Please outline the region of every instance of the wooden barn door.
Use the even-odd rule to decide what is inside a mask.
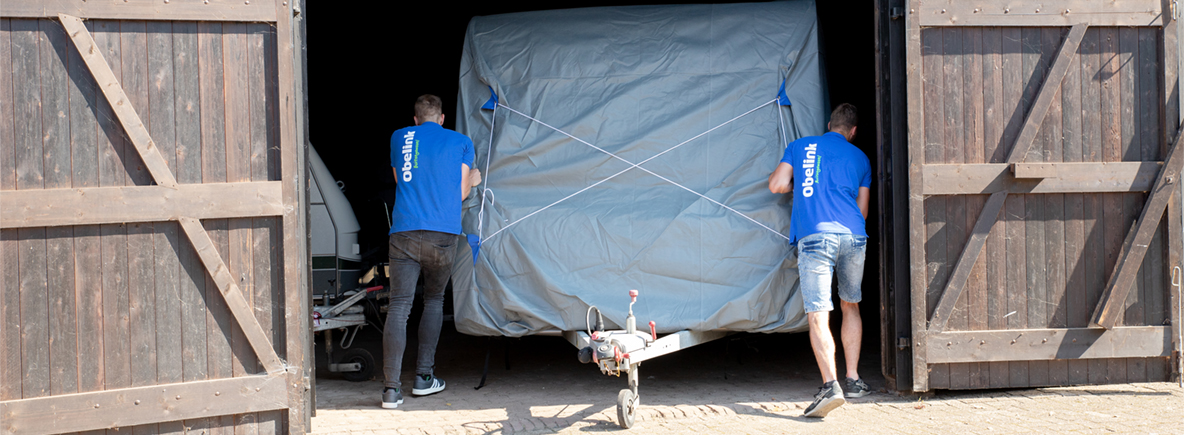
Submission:
[[[1172,1],[1148,0],[1037,2],[1010,1],[912,0],[903,15],[906,22],[909,176],[912,386],[914,391],[1111,383],[1170,380],[1176,370],[1171,358],[1179,318],[1171,274],[1181,264],[1180,171],[1184,158],[1178,139],[1179,107],[1177,32]]]
[[[286,1],[142,2],[6,0],[0,10],[0,299],[0,433],[27,434],[114,430],[132,433],[306,433],[310,368],[303,201],[303,150],[296,123],[300,88],[292,27],[293,7]]]

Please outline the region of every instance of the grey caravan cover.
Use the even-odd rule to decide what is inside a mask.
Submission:
[[[465,202],[464,231],[470,240],[481,240],[476,260],[462,237],[453,276],[455,326],[465,334],[515,337],[557,330],[585,330],[589,305],[599,307],[609,328],[623,327],[629,306],[629,289],[641,292],[634,309],[640,329],[655,321],[659,333],[689,330],[788,332],[807,329],[795,263],[788,241],[791,195],[774,195],[767,190],[767,178],[777,165],[789,140],[823,133],[829,111],[819,50],[815,7],[812,0],[753,4],[610,7],[529,12],[473,18],[468,27],[460,71],[457,128],[475,141],[476,167],[484,173],[484,184]]]

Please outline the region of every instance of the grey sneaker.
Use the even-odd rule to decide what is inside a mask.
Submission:
[[[433,394],[445,389],[445,382],[434,376],[429,374],[417,374],[415,378],[414,387],[411,393],[418,396]]]
[[[403,403],[403,397],[399,389],[393,388],[385,388],[382,394],[382,408],[389,409],[396,409],[399,405]]]
[[[866,396],[872,392],[869,386],[861,379],[846,378],[845,383],[845,398],[858,398]]]
[[[824,417],[831,411],[846,403],[846,401],[843,396],[843,392],[837,381],[830,381],[823,385],[815,396],[815,401],[804,411],[804,416],[809,417],[820,418]]]

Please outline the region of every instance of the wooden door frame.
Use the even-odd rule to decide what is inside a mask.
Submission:
[[[297,104],[303,104],[297,84],[295,42],[292,19],[297,10],[288,0],[241,2],[218,0],[204,3],[180,2],[175,4],[81,2],[68,0],[10,0],[4,4],[4,18],[58,18],[82,57],[156,185],[140,186],[3,191],[5,206],[0,212],[0,229],[141,222],[178,221],[267,374],[213,380],[131,388],[0,402],[4,433],[59,433],[134,426],[141,424],[262,411],[288,409],[288,430],[292,433],[308,432],[311,380],[306,267],[283,267],[287,361],[281,360],[200,220],[225,218],[282,217],[284,265],[306,265],[306,214],[303,206],[304,172],[303,134],[297,132]],[[279,117],[281,181],[179,185],[80,17],[91,19],[117,19],[268,22],[275,25],[277,34]],[[110,204],[123,204],[117,210]]]
[[[910,0],[905,29],[908,126],[911,314],[913,366],[912,390],[928,391],[929,364],[965,362],[1161,356],[1169,356],[1181,337],[1164,326],[1116,327],[1113,312],[1126,297],[1153,234],[1166,210],[1169,216],[1169,271],[1180,264],[1180,195],[1175,193],[1184,161],[1184,152],[1177,153],[1180,143],[1177,133],[1179,123],[1178,90],[1172,87],[1178,76],[1177,29],[1174,4],[1167,0],[1123,0],[1105,3],[1079,2],[1055,10],[1011,11],[1014,2],[995,0],[970,4],[956,0],[925,2]],[[1092,318],[1092,328],[948,332],[944,329],[1008,193],[1125,192],[1149,190],[1148,200],[1135,226],[1129,232],[1120,257]],[[1005,164],[925,164],[922,81],[921,28],[940,26],[1071,26],[1031,108]],[[1161,144],[1174,143],[1163,162],[1049,163],[1025,163],[1027,153],[1087,26],[1155,26],[1164,28],[1161,48],[1163,93],[1159,101],[1164,104]],[[925,195],[991,194],[930,318],[928,314],[925,248]],[[1049,343],[1061,343],[1068,338],[1075,344],[1061,351]],[[1172,320],[1179,322],[1180,313],[1173,306]],[[1013,351],[1027,342],[1026,352]],[[1027,341],[1035,337],[1042,341],[1033,345]]]

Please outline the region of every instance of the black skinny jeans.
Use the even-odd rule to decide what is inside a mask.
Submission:
[[[433,374],[434,358],[442,326],[444,291],[450,275],[458,236],[434,231],[418,230],[391,234],[389,239],[390,297],[384,332],[383,349],[385,387],[400,388],[400,376],[403,358],[407,343],[407,322],[414,298],[417,281],[422,270],[424,277],[424,305],[418,331],[418,349],[416,374]]]

